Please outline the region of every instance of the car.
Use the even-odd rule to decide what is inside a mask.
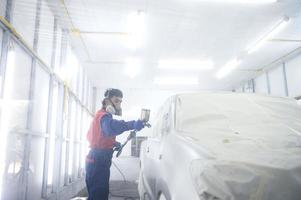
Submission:
[[[178,94],[171,97],[164,103],[157,114],[156,120],[153,124],[153,134],[141,144],[140,157],[140,171],[138,187],[141,200],[273,200],[301,200],[301,107],[296,100],[289,98],[255,94],[221,92],[223,93],[196,93]]]

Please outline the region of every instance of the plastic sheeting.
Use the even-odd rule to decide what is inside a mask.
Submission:
[[[6,0],[0,0],[0,16],[5,17],[6,4]]]
[[[12,19],[12,24],[16,30],[24,39],[29,46],[33,47],[34,35],[35,31],[35,21],[37,0],[21,0],[23,1],[18,0],[20,1],[15,1],[13,8]],[[23,25],[27,24],[26,25],[26,26]]]
[[[45,143],[46,139],[44,134],[49,134],[47,131],[47,115],[48,111],[49,91],[49,83],[50,77],[48,73],[41,67],[40,68],[37,64],[36,69],[34,90],[34,94],[32,102],[33,107],[32,114],[32,122],[31,129],[37,136],[32,137],[30,141],[29,165],[30,171],[28,179],[30,180],[28,183],[28,199],[37,199],[41,196],[43,176],[44,160],[45,158],[43,153],[45,149]]]
[[[291,99],[245,94],[235,94],[227,93],[225,94],[197,94],[193,95],[189,94],[179,95],[177,99],[176,110],[176,115],[177,129],[180,135],[191,139],[212,156],[210,159],[201,159],[193,162],[191,166],[191,170],[198,188],[199,195],[206,199],[212,198],[229,200],[236,199],[280,199],[292,199],[296,200],[300,199],[301,193],[301,108],[296,101]]]
[[[2,160],[6,163],[1,163],[1,168],[4,167],[3,183],[3,188],[2,188],[4,199],[17,199],[18,192],[10,189],[18,187],[22,180],[22,168],[24,153],[24,148],[27,120],[28,107],[29,103],[28,99],[29,95],[29,90],[31,61],[31,57],[27,56],[23,50],[14,43],[14,49],[9,52],[6,71],[6,77],[4,85],[4,98],[0,100],[1,114],[1,135],[2,137],[0,143],[3,149],[2,152],[4,155],[5,160]]]
[[[41,67],[37,66],[36,69],[35,82],[34,91],[35,91],[32,103],[33,103],[32,130],[41,134],[45,134],[47,131],[47,117],[48,109],[49,89],[49,83],[50,77],[48,73]]]
[[[38,53],[39,55],[45,63],[49,66],[51,65],[52,49],[53,44],[54,26],[54,17],[50,9],[47,4],[47,0],[43,0],[42,2],[41,9],[41,14],[39,32]]]

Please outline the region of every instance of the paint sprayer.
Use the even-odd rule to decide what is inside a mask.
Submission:
[[[148,127],[149,128],[152,126],[148,123],[150,116],[150,110],[146,109],[142,109],[141,112],[141,116],[140,120],[142,120],[144,124],[144,126]],[[132,139],[136,137],[137,130],[134,130],[130,132],[129,136],[128,136],[126,141],[120,146],[122,147],[118,149],[117,152],[116,157],[120,157],[119,156],[122,152],[124,146]]]

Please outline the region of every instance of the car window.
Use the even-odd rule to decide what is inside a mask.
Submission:
[[[171,100],[169,98],[160,108],[157,115],[156,120],[153,127],[153,136],[160,139],[163,135],[169,133],[171,126],[171,108],[170,104]]]
[[[170,97],[166,103],[164,107],[164,110],[162,118],[162,123],[163,121],[162,126],[162,135],[165,135],[169,133],[171,129],[172,122],[172,118],[171,107],[172,100]]]

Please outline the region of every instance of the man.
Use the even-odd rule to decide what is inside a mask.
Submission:
[[[108,200],[109,191],[110,168],[112,160],[113,148],[121,148],[121,144],[115,140],[116,136],[126,131],[133,130],[139,131],[144,128],[144,124],[142,120],[133,121],[129,121],[117,120],[113,119],[112,115],[121,115],[122,111],[121,106],[123,96],[122,92],[118,89],[108,89],[105,93],[105,97],[102,103],[102,109],[97,112],[90,126],[87,136],[87,138],[90,144],[90,151],[86,159],[86,183],[89,195],[88,200]]]

